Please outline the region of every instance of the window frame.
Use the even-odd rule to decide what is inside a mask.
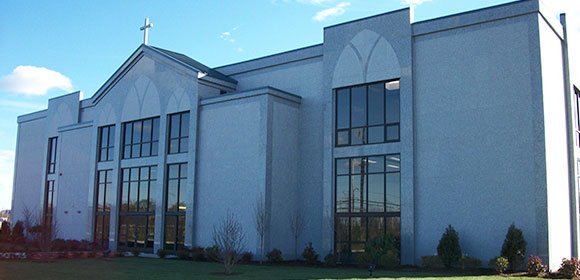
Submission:
[[[97,161],[101,162],[114,161],[114,144],[115,140],[114,138],[115,128],[115,124],[112,125],[102,126],[98,128],[98,136],[97,157]],[[107,136],[107,143],[102,142],[103,138],[103,134],[106,130]],[[105,154],[105,160],[102,159],[103,150]],[[111,140],[111,131],[113,134]]]
[[[181,163],[167,164],[166,171],[165,197],[164,206],[165,214],[163,247],[165,250],[176,251],[182,249],[184,246],[185,240],[185,224],[186,208],[182,209],[180,207],[180,195],[182,191],[187,192],[187,184],[188,174],[187,170],[188,166],[188,162],[183,162]],[[177,202],[176,200],[177,207],[177,211],[169,211],[169,183],[173,180],[177,181]],[[168,223],[169,219],[173,219],[175,221],[174,225],[173,234],[174,240],[168,240],[167,237]],[[178,173],[176,178],[170,177],[170,170],[171,166],[177,166]],[[185,165],[185,174],[181,173],[183,165]],[[179,235],[180,231],[183,231],[183,236]],[[173,241],[173,245],[169,245],[169,241]],[[183,220],[183,224],[180,226],[180,220]],[[182,180],[186,182],[182,187]],[[186,200],[182,202],[185,204]]]
[[[388,80],[356,85],[341,87],[333,89],[334,98],[334,102],[333,106],[335,123],[334,128],[334,137],[335,135],[334,147],[343,147],[369,145],[400,142],[401,137],[400,132],[401,115],[400,104],[400,78]],[[383,120],[382,124],[369,125],[369,87],[376,84],[382,84],[383,96]],[[365,87],[365,126],[353,126],[352,123],[353,108],[352,101],[352,88]],[[398,122],[387,122],[387,96],[388,92],[386,86],[389,83],[396,82],[399,81],[398,98],[399,96]],[[342,90],[348,90],[349,102],[349,125],[345,128],[338,128],[338,117],[339,113],[338,106],[338,92]],[[369,143],[369,129],[375,127],[383,127],[383,141],[381,142]],[[361,144],[353,144],[353,130],[357,129],[362,129],[364,138]],[[387,128],[397,126],[397,139],[388,140]],[[347,137],[347,144],[339,144],[338,139],[339,141],[338,133],[346,133]]]
[[[122,123],[122,134],[121,145],[122,149],[121,153],[122,155],[121,159],[130,159],[150,157],[159,156],[159,139],[160,121],[160,117],[158,116],[156,117],[146,118]],[[144,141],[144,136],[143,131],[144,123],[151,120],[151,132],[149,141]],[[139,141],[134,141],[135,124],[139,123],[141,127],[141,132],[139,137]],[[130,143],[127,143],[127,129],[130,123],[131,127]],[[139,152],[137,156],[133,156],[134,151],[133,150],[136,145],[138,146]],[[149,150],[148,154],[144,153],[144,148],[142,147],[148,144],[149,146]],[[153,149],[155,143],[158,148]],[[130,155],[127,155],[127,148],[129,149],[128,154]]]
[[[187,153],[189,149],[188,150],[189,142],[189,137],[190,111],[181,112],[175,113],[168,115],[167,143],[167,154],[172,154]],[[172,122],[173,118],[172,117],[177,115],[179,116],[178,133],[178,137],[171,137],[172,131]],[[182,130],[183,119],[187,117],[187,135],[182,135],[183,129]],[[172,152],[172,140],[177,140],[177,152]],[[182,141],[186,138],[188,144],[183,146]]]
[[[154,242],[155,218],[155,213],[156,203],[152,208],[151,201],[155,201],[155,197],[150,194],[155,191],[158,176],[151,176],[153,167],[157,175],[157,165],[148,165],[146,166],[137,166],[122,168],[120,174],[120,187],[118,191],[119,195],[118,204],[118,219],[119,217],[117,240],[119,241],[117,246],[119,250],[129,250],[133,248],[140,248],[144,251],[149,252],[153,252]],[[144,219],[145,224],[144,229],[144,245],[139,247],[137,238],[133,242],[133,246],[129,246],[130,239],[129,232],[130,226],[133,225],[135,232],[135,238],[137,236],[140,219]],[[147,182],[147,189],[148,196],[147,205],[147,211],[140,211],[140,206],[141,202],[139,198],[141,191],[141,182]],[[131,211],[131,182],[137,182],[137,206],[136,210]],[[148,180],[141,180],[141,168],[148,168]],[[133,169],[138,169],[137,181],[131,179],[132,175]],[[124,183],[127,183],[127,194],[124,193]],[[124,197],[127,204],[126,209],[123,208]],[[124,177],[125,171],[128,170],[127,178]],[[135,225],[130,223],[131,220],[135,221]],[[123,232],[123,226],[125,226],[125,231]],[[153,235],[150,234],[152,229]]]
[[[48,141],[47,165],[47,174],[55,174],[56,168],[56,162],[58,143],[58,137],[50,137]]]
[[[111,205],[113,201],[107,201],[108,193],[114,191],[112,184],[113,170],[111,169],[106,169],[102,170],[97,170],[97,176],[95,194],[94,232],[94,236],[93,240],[98,244],[104,249],[109,249],[109,232],[110,226],[111,206],[107,207],[107,202]],[[100,194],[102,190],[104,192],[103,197],[103,203],[102,207],[99,207]],[[102,230],[101,234],[98,233],[98,223],[100,219]],[[104,173],[104,180],[105,181],[101,182],[101,178]]]
[[[366,156],[345,157],[335,158],[334,179],[334,252],[338,252],[339,246],[346,246],[347,255],[357,254],[353,250],[353,244],[358,244],[357,247],[367,242],[369,238],[370,218],[383,218],[383,223],[381,231],[384,234],[388,232],[388,219],[398,219],[399,237],[400,233],[401,202],[400,198],[401,190],[401,153],[393,153],[391,154],[365,155]],[[369,188],[368,175],[383,174],[383,211],[379,211],[369,212]],[[355,212],[352,206],[353,200],[351,190],[352,176],[365,176],[365,208],[363,212]],[[399,211],[389,211],[387,196],[388,189],[387,182],[387,178],[388,174],[399,174]],[[366,170],[360,170],[360,172],[353,172],[352,164],[353,160],[358,158],[367,160],[373,157],[382,157],[384,164],[382,172],[378,172]],[[347,207],[347,212],[338,212],[338,176],[347,177],[349,185]],[[353,218],[359,218],[364,225],[364,241],[352,240],[352,222]],[[339,222],[341,218],[348,219],[348,222],[346,230],[347,240],[338,240],[339,230]],[[398,171],[388,171],[387,161],[389,156],[396,156],[399,160],[399,166]],[[349,167],[348,174],[338,174],[338,162],[342,160],[348,160]]]

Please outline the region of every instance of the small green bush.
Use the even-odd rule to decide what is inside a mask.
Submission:
[[[510,270],[514,271],[518,269],[523,263],[526,255],[526,249],[527,243],[525,239],[521,230],[517,228],[512,224],[509,228],[501,250],[501,256],[507,258],[509,262],[509,266]]]
[[[562,276],[569,279],[580,279],[580,262],[577,258],[573,258],[569,260],[565,258],[564,258],[560,267],[558,271],[561,275]]]
[[[542,259],[538,256],[532,255],[530,255],[526,265],[527,269],[527,271],[529,274],[534,276],[547,272],[548,266],[542,263]]]
[[[0,225],[0,242],[8,242],[10,239],[10,233],[11,235],[10,227],[9,223],[6,221],[2,221]]]
[[[67,251],[66,242],[64,239],[54,239],[51,243],[51,249],[54,251]]]
[[[466,256],[465,256],[459,260],[459,265],[460,265],[462,269],[475,269],[481,267],[482,263],[482,262],[480,259],[472,257]]]
[[[191,257],[193,261],[204,261],[205,259],[204,252],[204,248],[200,247],[193,247],[191,250]]]
[[[303,258],[310,264],[316,264],[318,261],[319,255],[318,255],[313,247],[311,242],[309,242],[304,250],[302,254]]]
[[[275,248],[266,254],[266,256],[269,262],[278,263],[283,262],[282,253],[279,249]]]
[[[158,249],[156,253],[159,258],[164,259],[169,253],[169,251],[162,249]]]
[[[382,255],[379,260],[379,265],[383,267],[390,268],[397,267],[400,263],[400,259],[398,253],[393,250],[390,250],[386,252],[388,253]]]
[[[186,247],[185,247],[181,249],[176,251],[175,255],[176,255],[178,259],[183,260],[188,260],[190,257],[190,250]]]
[[[461,250],[459,243],[459,238],[457,233],[451,225],[449,225],[442,236],[437,247],[437,253],[443,263],[445,267],[449,268],[458,263],[462,255]]]
[[[439,256],[436,255],[432,256],[421,256],[422,264],[424,267],[433,268],[439,268],[444,267],[443,263]]]
[[[207,247],[205,250],[207,260],[211,262],[219,262],[220,260],[219,256],[220,252],[218,247],[214,245],[215,246]]]
[[[381,235],[370,239],[365,245],[365,251],[361,254],[356,257],[358,263],[362,265],[371,264],[379,264],[381,257],[391,251],[396,254],[398,259],[400,254],[399,247],[400,247],[398,238],[391,234],[387,234],[385,235]]]
[[[493,268],[499,273],[504,273],[507,269],[509,265],[509,262],[507,258],[503,257],[496,257],[489,260],[489,266]]]
[[[253,255],[251,252],[245,252],[241,255],[240,259],[240,263],[243,264],[248,264],[252,261]]]
[[[141,248],[138,248],[136,247],[131,249],[131,253],[134,257],[138,257],[141,253]]]
[[[16,222],[12,230],[12,232],[10,238],[11,242],[17,244],[23,244],[25,243],[24,232],[24,227],[22,222],[21,221],[17,221],[19,222]]]
[[[331,250],[324,258],[324,262],[325,266],[331,267],[335,267],[336,266],[339,259],[339,257],[335,254],[331,253],[333,252]]]

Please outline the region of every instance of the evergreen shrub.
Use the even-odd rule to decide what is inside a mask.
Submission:
[[[458,263],[461,258],[462,254],[459,242],[458,234],[451,225],[449,225],[442,236],[437,247],[437,253],[443,263],[445,267],[449,268]]]
[[[502,246],[501,252],[501,256],[507,258],[509,262],[509,266],[510,270],[514,271],[518,269],[523,263],[526,255],[526,249],[527,243],[525,239],[521,230],[517,228],[512,224],[509,228]]]

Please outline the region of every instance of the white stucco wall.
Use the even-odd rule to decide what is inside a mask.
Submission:
[[[91,171],[91,154],[87,152],[90,148],[92,138],[97,137],[92,134],[92,125],[88,124],[77,128],[61,131],[59,139],[59,144],[61,148],[59,160],[59,178],[57,187],[55,189],[55,220],[58,238],[79,240],[86,239],[86,232],[88,220],[87,209],[87,200],[89,195],[95,188],[89,184]]]
[[[34,214],[41,215],[43,199],[41,194],[44,187],[44,164],[46,160],[46,152],[47,140],[45,140],[46,126],[46,118],[42,117],[25,121],[19,123],[16,154],[13,195],[11,215],[12,215],[12,224],[24,219],[24,214],[25,207]]]
[[[499,255],[506,232],[511,223],[522,229],[528,244],[528,254],[540,254],[544,259],[547,252],[537,250],[538,239],[543,227],[537,223],[536,216],[546,202],[535,192],[545,186],[545,169],[541,168],[543,157],[543,134],[537,135],[542,128],[538,120],[543,114],[537,105],[541,103],[541,89],[534,88],[539,66],[534,59],[534,43],[537,39],[535,15],[525,15],[460,28],[425,34],[414,38],[413,55],[415,110],[414,118],[415,146],[415,219],[416,264],[420,263],[420,257],[435,254],[438,242],[447,225],[451,224],[458,232],[463,252],[485,261]]]
[[[560,265],[563,258],[571,258],[571,238],[569,184],[568,169],[566,109],[565,98],[562,49],[562,41],[542,17],[538,16],[540,43],[542,86],[543,98],[545,147],[546,161],[547,206],[548,210],[547,216],[549,253],[549,267],[555,271]]]

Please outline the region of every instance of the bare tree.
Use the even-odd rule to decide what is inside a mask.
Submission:
[[[254,206],[254,212],[256,224],[256,230],[260,237],[260,241],[259,245],[260,249],[260,264],[262,264],[263,256],[264,239],[265,231],[265,226],[266,212],[264,199],[261,193],[258,197]]]
[[[290,230],[294,239],[294,250],[295,260],[298,260],[298,254],[297,248],[298,238],[302,231],[305,223],[303,214],[296,210],[294,210],[290,213],[289,218],[289,224]]]
[[[245,235],[241,224],[237,220],[236,215],[229,209],[226,216],[217,227],[214,224],[213,231],[213,237],[214,243],[220,250],[221,258],[224,265],[225,273],[227,275],[231,274],[234,267],[239,260],[240,254],[244,250]]]

